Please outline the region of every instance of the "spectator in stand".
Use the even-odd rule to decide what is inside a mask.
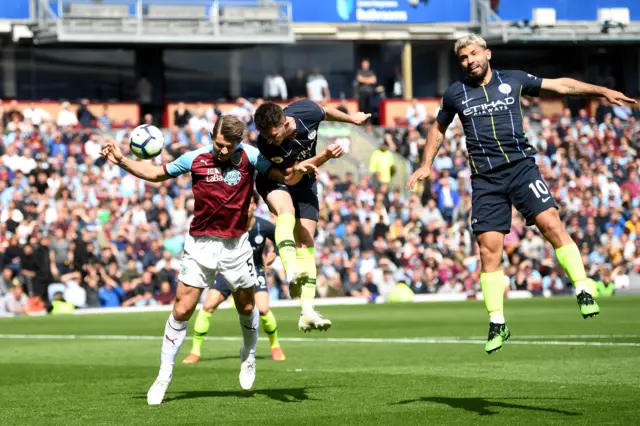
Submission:
[[[97,117],[98,125],[99,128],[103,131],[110,131],[112,127],[111,118],[110,120],[109,113],[109,107],[106,103],[103,107],[102,113]]]
[[[293,100],[297,100],[303,98],[308,97],[308,81],[306,77],[303,69],[298,69],[294,78],[288,83],[289,91],[289,95]]]
[[[276,69],[272,67],[271,73],[266,76],[264,80],[263,87],[263,98],[267,100],[274,101],[279,101],[288,99],[287,87],[284,79]]]
[[[73,127],[77,126],[79,122],[77,116],[70,109],[71,106],[69,102],[66,101],[61,103],[61,110],[59,111],[56,123],[60,128]]]
[[[30,121],[34,125],[39,126],[51,119],[51,117],[49,113],[41,108],[36,106],[34,102],[30,102],[28,107],[23,111],[24,119]]]
[[[253,117],[253,113],[255,110],[254,106],[248,101],[241,97],[236,99],[236,104],[231,110],[228,114],[234,116],[245,123],[251,122]]]
[[[191,114],[187,108],[184,102],[179,102],[177,108],[174,112],[174,125],[179,127],[181,129],[185,127],[189,122],[191,118]]]
[[[93,122],[97,119],[96,118],[89,109],[89,99],[82,99],[76,113],[78,121],[83,128],[89,128],[93,126]]]
[[[160,293],[155,298],[156,302],[161,305],[172,305],[175,299],[175,295],[172,290],[171,284],[167,281],[163,281],[160,286]]]
[[[140,299],[136,302],[135,306],[138,307],[156,306],[159,303],[154,299],[153,294],[151,291],[145,291]]]
[[[24,292],[22,285],[18,284],[13,285],[9,293],[6,297],[5,307],[6,312],[11,313],[17,315],[26,315],[28,312],[28,308],[27,306],[28,300],[27,296]]]
[[[361,112],[368,113],[373,113],[373,102],[374,90],[377,83],[377,78],[375,74],[371,69],[371,65],[369,59],[363,59],[361,63],[361,67],[356,76],[356,80],[358,89],[359,109]]]
[[[387,143],[384,140],[379,149],[373,152],[370,161],[369,168],[369,172],[375,176],[378,182],[386,184],[390,183],[392,177],[395,171],[393,152],[390,151]]]
[[[392,98],[402,98],[404,93],[404,83],[402,73],[400,67],[394,67],[393,76],[390,78],[386,88],[387,93],[390,93]]]
[[[426,110],[423,104],[419,103],[417,99],[414,98],[411,102],[410,106],[407,108],[406,119],[409,124],[410,125],[417,128],[419,126],[427,119],[427,115]]]
[[[327,101],[330,97],[329,85],[325,77],[320,72],[319,68],[314,68],[308,77],[306,86],[307,92],[307,97],[311,100],[315,102],[320,103]]]

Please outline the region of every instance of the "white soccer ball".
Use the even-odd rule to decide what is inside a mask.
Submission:
[[[163,134],[160,129],[152,125],[145,124],[137,127],[132,132],[129,141],[131,151],[140,159],[151,159],[159,155],[164,148],[165,143]]]

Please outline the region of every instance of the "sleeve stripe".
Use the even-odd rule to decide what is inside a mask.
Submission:
[[[163,170],[165,174],[169,176],[174,177],[171,173],[170,174],[167,168],[167,165],[165,164],[163,164]]]

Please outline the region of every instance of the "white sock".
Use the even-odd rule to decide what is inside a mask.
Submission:
[[[254,308],[250,315],[239,315],[239,319],[244,343],[244,354],[246,358],[255,358],[257,341],[258,339],[259,315],[257,307],[254,306]]]
[[[179,351],[186,338],[188,321],[177,321],[171,314],[166,324],[161,353],[161,365],[159,375],[158,377],[164,380],[169,380],[171,377],[176,358]]]
[[[498,324],[505,324],[505,319],[503,314],[501,314],[491,313],[489,317],[491,323]]]
[[[574,286],[575,294],[578,295],[583,291],[590,293],[590,289],[588,287],[588,281],[586,280],[581,280],[583,281],[578,281],[574,283]]]

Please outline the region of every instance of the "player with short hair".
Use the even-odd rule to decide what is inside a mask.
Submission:
[[[574,285],[582,317],[588,318],[599,314],[600,309],[590,293],[588,281],[579,249],[565,229],[558,213],[558,208],[535,162],[536,149],[528,142],[524,132],[521,105],[521,95],[538,96],[542,89],[564,95],[581,95],[600,96],[617,105],[636,102],[621,93],[607,88],[591,85],[568,78],[543,79],[519,70],[493,70],[490,65],[491,51],[482,37],[472,34],[456,41],[454,49],[466,77],[452,84],[444,94],[436,123],[430,131],[421,167],[413,174],[408,183],[409,188],[431,175],[433,161],[444,139],[447,128],[457,113],[463,125],[472,173],[472,228],[479,244],[482,268],[480,282],[490,320],[488,339],[485,349],[489,354],[501,348],[510,335],[503,315],[503,299],[505,288],[505,276],[501,265],[505,234],[510,233],[512,205],[525,216],[528,225],[536,225],[544,237],[554,247],[557,259]]]
[[[316,263],[314,237],[319,216],[319,205],[315,175],[310,174],[303,177],[297,185],[286,185],[267,178],[256,183],[258,191],[273,213],[277,216],[275,236],[278,250],[285,270],[285,274],[291,297],[301,297],[301,314],[298,324],[299,329],[304,331],[317,330],[326,330],[333,324],[316,312],[313,304],[316,292]],[[308,160],[316,155],[318,128],[322,121],[327,120],[361,125],[369,119],[370,115],[360,112],[350,115],[331,107],[322,107],[309,100],[300,100],[283,109],[277,104],[266,102],[255,111],[254,120],[257,129],[260,133],[258,139],[258,148],[263,156],[275,164],[274,167],[288,168],[300,161],[308,161],[317,166],[329,159],[320,155],[315,160]]]
[[[216,121],[212,134],[213,144],[187,153],[170,163],[158,166],[148,162],[137,161],[124,157],[118,145],[109,141],[102,150],[102,155],[136,177],[153,182],[161,182],[190,172],[195,203],[194,214],[184,248],[174,306],[166,324],[161,353],[161,364],[158,376],[147,395],[148,405],[160,404],[172,379],[173,368],[177,354],[185,339],[187,326],[204,288],[220,274],[232,292],[239,317],[243,339],[241,358],[240,384],[243,389],[250,389],[255,379],[255,353],[258,336],[258,316],[254,300],[255,269],[253,263],[253,252],[248,240],[247,225],[254,182],[254,172],[285,182],[295,183],[302,175],[314,170],[313,165],[297,165],[285,171],[271,168],[271,163],[260,154],[256,148],[242,144],[246,126],[235,117],[225,116]]]
[[[257,206],[259,195],[255,193],[249,208],[249,241],[253,250],[253,260],[257,277],[255,285],[255,299],[263,328],[269,337],[271,353],[274,360],[281,361],[287,359],[278,342],[277,331],[277,322],[269,307],[269,297],[264,270],[264,266],[270,266],[276,258],[275,252],[269,252],[267,259],[263,259],[267,239],[275,244],[275,226],[267,220],[255,216],[254,212]],[[205,301],[195,320],[192,349],[183,362],[187,364],[193,364],[199,362],[201,355],[201,347],[205,336],[209,330],[211,317],[219,305],[230,297],[231,292],[219,275],[213,287],[208,290]]]

